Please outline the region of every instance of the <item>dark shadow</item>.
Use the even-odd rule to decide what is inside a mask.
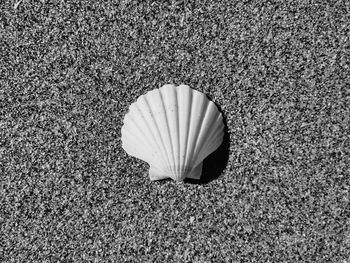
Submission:
[[[227,165],[229,157],[230,140],[228,131],[226,118],[221,109],[218,105],[216,105],[221,113],[223,117],[224,127],[224,136],[223,141],[219,148],[212,153],[206,158],[204,159],[202,173],[201,178],[202,179],[198,180],[187,178],[183,181],[186,183],[195,184],[206,184],[214,180],[220,176]]]

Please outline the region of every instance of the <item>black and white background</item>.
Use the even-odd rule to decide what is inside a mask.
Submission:
[[[34,0],[10,1],[0,1],[0,262],[258,262],[350,262],[350,210],[349,206],[350,174],[350,2],[346,0],[278,0],[130,1],[106,0],[102,1]],[[186,84],[208,95],[218,106],[224,115],[227,129],[224,145],[206,161],[202,182],[179,184],[170,180],[155,182],[149,181],[147,164],[126,154],[121,147],[120,130],[129,105],[141,95],[167,83]]]

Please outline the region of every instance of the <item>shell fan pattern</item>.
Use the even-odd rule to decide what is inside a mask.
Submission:
[[[205,158],[219,147],[223,141],[224,129],[223,119],[221,114],[214,103],[207,98],[204,94],[185,85],[178,86],[167,84],[159,89],[155,89],[141,96],[130,106],[129,110],[124,119],[124,124],[121,131],[122,137],[122,147],[128,154],[145,161],[150,164],[149,174],[151,180],[159,180],[167,178],[171,178],[177,181],[182,181],[186,178],[200,179],[202,171],[202,163]]]

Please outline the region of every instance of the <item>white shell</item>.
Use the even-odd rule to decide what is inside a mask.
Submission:
[[[122,146],[127,153],[149,163],[150,165],[149,175],[151,180],[158,180],[167,178],[171,178],[177,181],[181,181],[186,178],[200,179],[202,168],[202,163],[205,158],[219,147],[223,140],[224,130],[224,126],[222,116],[215,104],[208,99],[203,93],[192,89],[186,85],[177,86],[168,84],[158,89],[153,90],[141,96],[130,106],[129,110],[124,119],[124,124],[121,131],[122,137]]]

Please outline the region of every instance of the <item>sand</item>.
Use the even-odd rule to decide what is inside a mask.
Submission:
[[[349,205],[350,177],[350,91],[349,46],[350,6],[348,1],[176,1],[162,4],[151,1],[23,1],[16,3],[12,0],[0,4],[0,253],[0,262],[287,262],[350,262],[350,210]],[[126,154],[121,145],[120,130],[129,105],[141,95],[167,83],[186,84],[204,93],[216,103],[224,115],[227,131],[223,145],[205,163],[202,181],[178,183],[170,180],[151,182],[148,177],[148,164]]]

